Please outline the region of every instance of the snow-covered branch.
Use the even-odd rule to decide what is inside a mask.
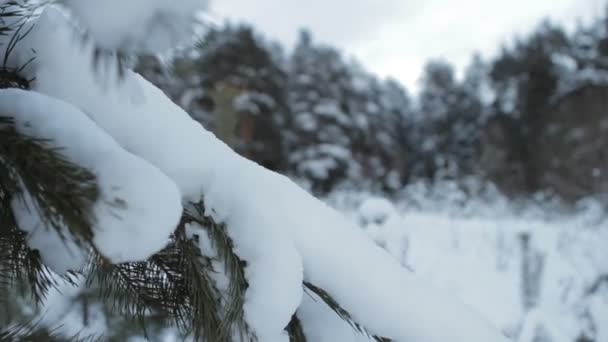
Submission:
[[[23,71],[34,80],[31,92],[5,90],[0,92],[1,110],[14,113],[22,128],[34,135],[53,139],[66,148],[65,154],[95,172],[100,181],[103,199],[96,207],[95,246],[115,263],[143,259],[160,250],[177,223],[181,207],[180,202],[197,202],[204,198],[208,216],[226,224],[236,254],[247,263],[245,274],[248,284],[244,307],[246,320],[262,342],[286,341],[288,337],[284,330],[303,300],[302,282],[307,281],[327,292],[358,322],[375,334],[399,341],[437,342],[506,341],[493,327],[464,304],[434,288],[405,269],[341,215],[301,189],[288,179],[239,156],[170,100],[158,89],[136,74],[128,72],[121,82],[104,84],[91,66],[94,46],[75,43],[69,20],[64,11],[48,6],[11,60],[17,64],[30,59],[35,50],[36,58]],[[154,1],[158,8],[135,0],[125,7],[117,23],[107,20],[113,14],[106,7],[119,2],[113,1],[107,5],[86,7],[93,1],[67,1],[68,5],[88,27],[97,43],[113,48],[121,48],[158,32],[145,24],[156,18],[156,10],[146,9],[142,15],[136,8],[168,9],[169,1]],[[130,31],[130,20],[144,20],[135,31]],[[172,37],[158,33],[162,43],[170,41]],[[311,315],[302,315],[302,323],[305,328]],[[187,7],[174,6],[188,13],[190,1],[186,1]],[[125,21],[129,22],[129,30],[125,31]]]

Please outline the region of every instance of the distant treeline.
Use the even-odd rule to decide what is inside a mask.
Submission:
[[[560,25],[545,21],[529,36],[513,39],[493,60],[484,60],[478,55],[473,56],[461,79],[456,77],[454,67],[445,60],[430,60],[423,70],[419,94],[413,95],[395,80],[381,80],[356,62],[348,61],[336,48],[316,43],[307,31],[302,31],[294,50],[286,54],[280,45],[264,38],[250,26],[227,24],[209,31],[199,44],[179,52],[167,62],[154,57],[140,58],[137,69],[239,153],[269,168],[288,175],[317,193],[326,193],[338,187],[353,186],[391,193],[416,180],[460,179],[471,176],[492,182],[507,194],[520,195],[547,190],[571,201],[583,196],[603,194],[608,188],[608,159],[605,151],[608,146],[608,10],[602,19],[567,33]]]

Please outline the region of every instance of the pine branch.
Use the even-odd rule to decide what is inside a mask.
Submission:
[[[26,245],[25,236],[22,231],[12,231],[13,235],[3,235],[0,239],[0,248],[3,248],[3,257],[9,260],[3,260],[2,270],[6,272],[2,276],[8,285],[16,287],[20,295],[25,296],[29,294],[36,304],[40,304],[44,301],[50,289],[58,287],[58,280],[50,270],[43,264],[37,251],[33,251]]]
[[[373,339],[378,342],[389,342],[392,340],[387,338],[374,335],[369,333],[367,329],[353,319],[349,312],[342,308],[338,302],[330,295],[324,290],[310,283],[306,282],[304,283],[305,291],[310,291],[320,298],[323,302],[343,320],[348,323],[351,327],[361,334],[368,337]]]
[[[12,119],[8,117],[0,116],[0,162],[4,187],[14,196],[23,198],[22,190],[26,190],[32,196],[35,208],[29,208],[38,211],[45,225],[52,227],[62,238],[67,238],[64,226],[67,227],[72,238],[79,242],[91,242],[93,235],[92,227],[94,220],[90,212],[92,206],[99,199],[99,191],[94,174],[87,170],[70,162],[60,153],[60,149],[52,146],[51,141],[27,136],[22,134],[15,129]],[[22,184],[25,189],[19,189],[16,184]]]
[[[585,294],[588,296],[592,295],[598,292],[602,286],[603,285],[608,282],[608,274],[600,274],[594,282],[586,289]]]
[[[204,216],[203,203],[194,205],[184,214],[180,225],[174,234],[168,246],[145,262],[112,265],[99,258],[93,264],[87,283],[87,287],[97,287],[99,295],[104,302],[110,303],[113,312],[119,313],[127,319],[139,322],[139,326],[146,334],[146,320],[152,315],[156,315],[164,325],[172,323],[185,333],[191,334],[196,341],[206,341],[231,342],[233,333],[239,333],[242,341],[257,341],[245,321],[243,314],[244,295],[247,285],[244,274],[244,265],[233,252],[232,243],[225,233],[225,227],[214,222],[211,218]],[[226,266],[225,270],[214,270],[211,259],[202,255],[197,242],[185,235],[185,224],[195,222],[207,230],[209,236],[218,252],[218,258]],[[213,275],[219,271],[223,271],[229,276],[230,284],[227,292],[223,293],[216,287]]]
[[[24,324],[22,325],[12,325],[0,331],[0,341],[12,342],[41,341],[64,341],[56,330],[48,330],[37,326],[37,324]]]
[[[10,209],[10,201],[7,195],[6,189],[2,181],[0,181],[0,303],[10,288],[16,288],[21,296],[29,294],[37,305],[42,303],[51,288],[55,288],[61,278],[69,282],[73,282],[73,274],[68,274],[60,278],[57,277],[43,264],[37,251],[34,251],[29,248],[26,241],[26,234],[17,228],[14,218]],[[3,175],[2,166],[0,163],[0,175]]]
[[[177,247],[181,251],[183,256],[179,261],[180,268],[183,270],[183,276],[185,288],[188,297],[189,306],[182,306],[178,308],[177,317],[181,322],[181,326],[193,334],[195,340],[210,341],[230,341],[230,331],[223,330],[221,300],[221,296],[210,275],[213,270],[210,262],[206,262],[202,256],[199,247],[191,240],[186,238],[184,230],[180,229],[178,232]]]
[[[16,287],[21,295],[30,294],[36,304],[41,304],[49,290],[57,285],[57,280],[46,266],[42,264],[39,253],[28,248],[25,233],[18,228],[11,209],[11,199],[22,197],[24,189],[32,194],[36,206],[43,220],[64,236],[62,223],[65,223],[78,238],[88,240],[92,237],[91,224],[83,213],[97,198],[97,190],[94,176],[86,170],[69,162],[60,154],[58,149],[51,147],[50,141],[29,137],[19,133],[15,128],[12,118],[4,116],[0,112],[0,302],[8,292],[7,288]],[[29,89],[30,81],[20,76],[20,72],[29,62],[16,69],[6,65],[10,53],[32,28],[25,29],[25,25],[33,9],[13,1],[7,1],[0,6],[0,35],[12,35],[8,43],[0,71],[0,89],[7,88]],[[72,275],[68,275],[63,278],[70,281]],[[20,188],[18,184],[24,185],[25,189]]]
[[[146,334],[146,319],[162,304],[157,304],[157,300],[153,296],[149,287],[155,286],[159,286],[159,281],[163,281],[163,277],[153,277],[148,269],[146,263],[135,263],[119,265],[108,264],[103,258],[99,257],[93,261],[86,282],[87,288],[92,289],[96,299],[108,305],[110,313],[119,315],[128,321],[133,322]],[[146,276],[148,280],[146,284]]]
[[[4,47],[4,54],[0,71],[0,88],[18,87],[26,90],[29,85],[29,81],[24,82],[15,82],[11,84],[5,84],[5,80],[13,74],[18,74],[31,60],[27,62],[23,65],[17,68],[8,66],[8,61],[10,56],[13,52],[18,44],[30,33],[34,26],[29,20],[36,9],[41,4],[32,6],[26,1],[19,2],[17,1],[6,1],[0,5],[0,36],[10,36],[10,38]]]
[[[307,340],[304,333],[301,322],[297,316],[298,315],[294,314],[291,320],[286,329],[288,333],[290,340],[290,342],[307,342]]]
[[[12,88],[25,89],[29,89],[30,85],[30,81],[25,79],[20,76],[18,70],[13,69],[6,67],[0,67],[0,89]]]
[[[226,228],[224,224],[219,224],[210,217],[205,215],[204,201],[191,205],[185,210],[183,223],[195,222],[206,229],[215,249],[217,249],[219,258],[225,266],[224,272],[229,276],[229,287],[226,300],[226,313],[224,319],[224,323],[220,328],[221,331],[232,331],[234,327],[240,334],[241,340],[245,340],[256,341],[257,339],[251,332],[249,327],[245,320],[243,307],[244,305],[245,292],[248,287],[244,272],[246,265],[234,252],[233,243],[226,232]]]
[[[135,58],[134,56],[123,51],[111,51],[95,45],[92,55],[92,65],[95,70],[103,72],[102,66],[112,65],[115,70],[117,76],[117,80],[120,81],[124,80],[128,69],[127,67]],[[93,40],[87,35],[82,35],[83,44]]]
[[[12,240],[14,233],[17,229],[16,225],[10,205],[10,194],[13,187],[7,178],[8,172],[0,162],[0,252],[0,286],[10,286],[13,278],[13,268],[22,255],[16,253],[12,250],[22,250],[19,244],[20,240],[17,240],[17,244],[14,244]],[[3,290],[0,295],[4,294]]]
[[[40,325],[39,322],[27,322],[29,323],[12,325],[4,329],[0,330],[0,341],[7,342],[38,342],[42,341],[49,342],[101,342],[103,338],[91,336],[87,337],[82,337],[78,335],[72,336],[67,338],[62,336],[60,332],[60,327],[50,329]]]
[[[175,239],[167,248],[145,262],[131,263],[116,265],[108,264],[100,258],[94,265],[87,281],[87,286],[95,288],[103,301],[110,304],[110,312],[119,314],[129,320],[137,323],[139,329],[147,336],[146,323],[151,316],[155,316],[158,322],[168,326],[173,322],[183,330],[188,332],[196,330],[192,316],[196,314],[192,304],[197,299],[192,299],[186,276],[193,276],[192,282],[199,285],[200,276],[183,269],[189,262],[185,256],[188,252],[178,248]],[[212,309],[210,302],[205,302],[205,308]],[[197,293],[204,293],[209,290],[205,288]]]
[[[40,304],[45,298],[49,290],[57,285],[58,278],[42,263],[39,253],[28,246],[25,233],[18,228],[11,207],[11,202],[15,197],[23,200],[24,190],[31,194],[36,208],[30,208],[39,212],[42,220],[65,238],[75,238],[79,241],[92,239],[91,220],[84,214],[97,199],[98,191],[94,175],[88,171],[67,161],[56,148],[51,147],[50,141],[29,137],[19,133],[15,128],[11,118],[0,115],[0,284],[7,287],[16,287],[21,295],[30,294],[36,304]],[[73,275],[68,274],[63,279],[71,281]],[[8,292],[0,291],[0,300]],[[19,188],[21,183],[25,189]]]

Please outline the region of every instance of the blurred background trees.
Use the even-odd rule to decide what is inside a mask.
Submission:
[[[288,175],[317,194],[325,194],[339,187],[357,186],[389,194],[414,181],[459,180],[471,176],[490,182],[509,195],[516,196],[545,191],[569,200],[602,193],[608,188],[607,161],[603,147],[608,144],[608,16],[570,32],[548,21],[541,23],[531,35],[515,39],[488,61],[476,54],[462,74],[445,60],[431,60],[425,67],[416,93],[411,93],[396,81],[380,79],[333,47],[317,43],[308,31],[303,31],[293,50],[288,53],[279,45],[261,36],[252,27],[227,23],[210,30],[196,47],[178,53],[168,60],[142,59],[137,69],[242,155],[272,169]]]

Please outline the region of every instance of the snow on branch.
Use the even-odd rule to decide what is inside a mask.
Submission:
[[[88,214],[85,207],[73,210],[84,210],[80,215],[90,215],[93,244],[100,253],[114,262],[120,262],[144,260],[167,244],[169,236],[178,224],[182,209],[179,192],[174,183],[155,167],[124,150],[111,137],[101,130],[84,114],[68,103],[36,92],[14,89],[0,90],[0,113],[6,113],[13,120],[15,129],[23,135],[52,142],[67,160],[91,172],[95,176],[98,192]],[[59,273],[85,265],[86,259],[74,246],[64,249],[62,235],[67,236],[69,232],[54,231],[46,219],[47,215],[39,211],[39,202],[26,195],[24,201],[13,200],[13,210],[20,228],[30,233],[28,237],[31,247],[40,250],[43,260]],[[70,224],[73,229],[74,221],[62,220],[56,224]],[[32,193],[35,189],[24,189]],[[64,188],[60,186],[56,191],[60,191]]]
[[[98,46],[113,51],[117,50],[134,52],[161,53],[178,44],[185,42],[193,36],[194,30],[194,24],[197,20],[196,15],[208,5],[206,0],[97,0],[63,0],[62,2],[74,15],[80,24],[93,39]]]
[[[181,194],[181,201],[198,203],[204,197],[206,214],[225,225],[236,255],[246,263],[245,274],[248,285],[243,306],[245,319],[259,340],[265,342],[286,341],[290,338],[284,330],[303,301],[302,285],[305,280],[320,289],[371,334],[397,341],[440,342],[472,342],[507,341],[494,328],[464,304],[434,288],[406,270],[344,217],[301,189],[288,179],[239,156],[172,102],[158,89],[136,74],[128,72],[121,83],[107,88],[98,82],[90,63],[93,50],[75,43],[71,35],[69,20],[62,11],[49,6],[41,16],[31,33],[21,44],[18,58],[27,60],[35,50],[38,57],[23,70],[34,79],[32,89],[44,95],[4,91],[0,103],[18,102],[21,114],[38,115],[60,143],[69,147],[68,154],[96,171],[108,202],[121,198],[128,204],[117,220],[111,207],[103,202],[96,208],[99,240],[94,241],[97,247],[114,261],[142,258],[160,249],[178,219],[181,208],[175,185]],[[107,20],[113,13],[107,9],[75,5],[76,1],[68,1],[77,15],[93,29],[95,38],[113,48],[119,48],[134,37],[124,34],[123,24]],[[121,20],[139,20],[137,8],[145,8],[140,0],[126,5]],[[61,124],[53,125],[40,114],[43,108],[51,108]],[[142,17],[144,22],[154,17],[145,9]],[[136,25],[134,38],[146,32]],[[301,324],[306,329],[307,319],[300,317]],[[119,35],[113,39],[113,26]],[[94,2],[78,0],[84,5]],[[154,1],[156,5],[170,2]],[[83,120],[85,114],[92,120]]]

